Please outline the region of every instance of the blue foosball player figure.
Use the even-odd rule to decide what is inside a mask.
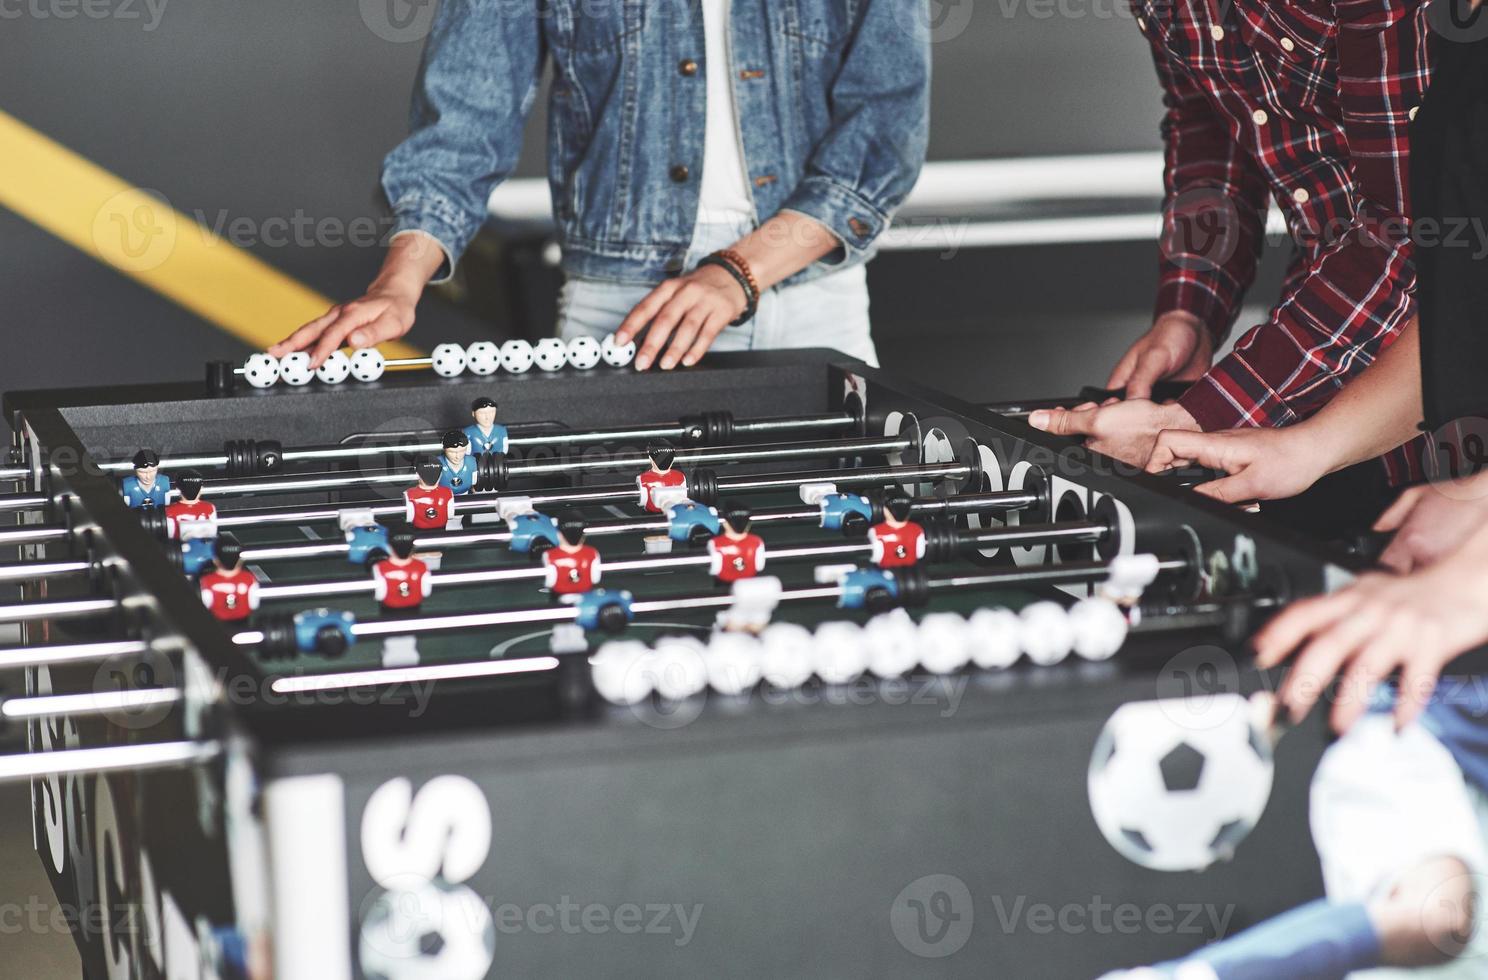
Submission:
[[[477,461],[470,453],[471,441],[463,430],[450,430],[443,436],[443,457],[441,461],[442,470],[439,485],[448,488],[456,496],[468,494],[474,489],[477,479]]]
[[[495,423],[498,407],[494,400],[488,397],[479,397],[472,402],[471,409],[473,423],[462,430],[469,441],[469,450],[474,455],[493,453],[505,454],[508,450],[509,435],[506,426]]]
[[[166,504],[171,485],[169,477],[159,471],[159,456],[152,449],[140,449],[133,458],[134,474],[123,478],[121,482],[121,491],[127,505],[134,509],[163,508]]]

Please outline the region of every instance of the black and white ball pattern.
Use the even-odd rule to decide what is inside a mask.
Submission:
[[[546,372],[555,372],[562,369],[567,363],[567,345],[561,340],[555,337],[542,338],[534,347],[534,359],[538,368]]]
[[[343,382],[349,377],[351,369],[350,360],[344,352],[336,349],[315,372],[317,378],[327,384],[339,384]]]
[[[270,388],[279,380],[280,370],[279,362],[267,353],[258,353],[249,357],[245,363],[243,376],[252,387],[259,388]]]
[[[568,362],[572,367],[582,370],[588,370],[597,366],[601,361],[603,356],[600,343],[590,336],[579,336],[570,340],[567,345],[567,356]]]
[[[466,354],[464,349],[457,344],[445,343],[436,346],[431,354],[432,366],[435,373],[443,377],[456,377],[463,373],[466,367]]]
[[[495,343],[488,341],[479,341],[468,346],[465,351],[466,364],[469,370],[476,375],[485,376],[493,374],[501,367],[501,355],[499,347]]]
[[[302,386],[308,384],[314,376],[314,372],[310,366],[310,355],[303,351],[297,351],[284,356],[279,363],[279,373],[282,380],[286,383],[293,386]]]
[[[605,362],[611,366],[620,367],[626,366],[634,360],[636,353],[636,345],[633,341],[623,345],[615,343],[615,339],[613,335],[605,338],[601,345],[602,356]]]
[[[534,353],[532,347],[527,341],[519,339],[512,339],[503,344],[500,350],[500,359],[502,369],[510,373],[524,373],[532,367],[534,359]]]
[[[385,358],[376,348],[366,348],[354,352],[350,360],[351,373],[354,378],[363,382],[372,382],[377,380],[383,375],[385,368]]]

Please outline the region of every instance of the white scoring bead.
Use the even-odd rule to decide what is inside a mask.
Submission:
[[[920,621],[917,632],[918,661],[928,671],[935,674],[949,674],[960,670],[967,662],[970,656],[968,623],[957,613],[930,613]]]
[[[591,673],[596,690],[608,702],[619,705],[629,705],[638,703],[650,694],[652,689],[651,675],[646,671],[639,669],[643,662],[652,653],[644,643],[632,640],[607,642],[591,660]]]
[[[567,363],[567,345],[561,340],[555,337],[548,337],[540,340],[534,347],[534,359],[538,367],[545,372],[554,372],[562,369]]]
[[[968,622],[972,660],[979,668],[997,670],[1009,668],[1018,660],[1021,652],[1020,638],[1021,624],[1018,616],[1006,608],[982,608],[973,613]]]
[[[585,370],[591,369],[598,365],[602,359],[603,353],[599,342],[592,337],[580,335],[567,342],[567,359],[569,364],[576,369]]]
[[[1044,601],[1031,604],[1022,610],[1019,617],[1021,622],[1020,641],[1023,650],[1036,664],[1047,666],[1061,662],[1070,654],[1074,639],[1074,633],[1067,610],[1057,602]]]
[[[488,341],[479,341],[468,346],[465,351],[466,365],[473,374],[484,376],[493,374],[499,369],[501,361],[500,349],[495,343]]]
[[[640,668],[651,673],[655,691],[664,699],[675,701],[684,700],[703,691],[708,684],[708,674],[703,658],[705,648],[701,642],[691,637],[671,636],[659,640],[655,649]]]
[[[381,352],[374,348],[365,348],[354,352],[350,360],[352,377],[363,382],[372,382],[377,380],[383,375],[385,368],[385,359]]]
[[[1095,661],[1106,660],[1120,650],[1128,631],[1128,620],[1116,603],[1101,597],[1092,597],[1080,600],[1069,611],[1069,621],[1074,634],[1073,647],[1076,654],[1085,659]]]
[[[901,676],[915,667],[918,652],[917,631],[913,620],[902,608],[877,616],[869,620],[863,631],[867,654],[867,666],[870,672],[881,678],[888,679]]]
[[[704,659],[709,685],[722,695],[737,695],[749,690],[758,682],[761,672],[762,651],[760,641],[747,633],[717,631],[710,639]]]
[[[339,384],[346,380],[350,373],[350,360],[345,353],[340,350],[335,350],[315,372],[316,376],[325,384]]]
[[[855,623],[844,621],[832,621],[821,624],[815,632],[813,648],[813,670],[827,684],[844,684],[859,678],[866,666],[867,656],[862,629]]]
[[[270,388],[278,381],[280,374],[279,361],[266,353],[256,353],[248,358],[244,366],[244,378],[255,388]]]
[[[501,368],[510,373],[523,373],[530,369],[533,363],[534,355],[532,347],[527,341],[519,339],[512,339],[503,344],[500,350]]]
[[[629,364],[634,360],[636,352],[636,345],[633,341],[623,345],[616,344],[613,335],[605,338],[601,344],[601,351],[604,361],[611,366],[621,367]]]
[[[770,625],[761,633],[762,653],[761,669],[764,680],[775,688],[786,690],[798,687],[805,683],[812,675],[814,642],[810,630],[798,624],[781,622]]]
[[[464,349],[457,344],[445,343],[436,346],[431,354],[432,366],[435,373],[443,377],[456,377],[463,373],[466,367],[466,357]]]
[[[315,375],[310,366],[310,355],[302,350],[287,355],[280,360],[279,367],[280,377],[288,384],[294,386],[302,386],[308,384]]]

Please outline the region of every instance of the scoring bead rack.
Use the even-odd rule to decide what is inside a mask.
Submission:
[[[522,374],[535,367],[544,372],[557,372],[567,367],[587,372],[602,365],[620,369],[632,363],[636,352],[635,342],[619,345],[610,336],[601,341],[581,335],[566,341],[547,337],[534,344],[517,338],[499,345],[491,341],[479,341],[464,347],[451,343],[438,344],[428,357],[387,358],[375,348],[333,352],[319,367],[312,368],[310,354],[301,350],[277,359],[266,353],[254,354],[239,368],[222,361],[209,368],[209,382],[220,388],[230,386],[231,378],[240,377],[256,388],[267,389],[280,382],[297,388],[316,380],[332,386],[348,381],[375,382],[388,370],[401,371],[428,369],[441,377],[452,378],[468,372],[481,377],[499,373]]]

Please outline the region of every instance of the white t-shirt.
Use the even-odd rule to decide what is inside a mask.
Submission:
[[[702,0],[706,47],[705,54],[706,78],[706,119],[703,169],[700,189],[698,223],[735,223],[741,219],[753,220],[754,210],[748,187],[733,95],[728,41],[730,0]]]

